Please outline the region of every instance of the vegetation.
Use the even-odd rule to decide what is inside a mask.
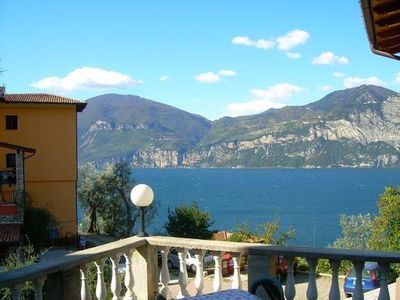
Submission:
[[[3,261],[6,271],[9,271],[17,269],[36,263],[38,259],[38,255],[35,250],[33,246],[29,241],[23,246],[17,248],[14,252],[10,253],[8,257]],[[33,299],[34,295],[33,286],[31,282],[26,282],[22,294],[22,299]],[[6,288],[0,289],[0,294],[1,300],[7,300],[11,299],[11,293],[10,289]]]
[[[384,192],[380,197],[378,201],[378,215],[374,218],[372,235],[368,245],[369,248],[373,250],[396,252],[400,252],[400,187],[386,187]],[[392,269],[393,277],[400,276],[400,264],[392,264]]]
[[[333,248],[354,249],[358,249],[360,250],[368,248],[368,243],[370,239],[372,234],[373,228],[372,216],[369,214],[364,215],[358,214],[360,215],[353,215],[349,216],[345,215],[341,215],[339,221],[341,228],[341,234],[335,241],[332,245]]]
[[[369,248],[375,250],[400,252],[400,187],[387,187],[384,192],[380,197],[378,201],[378,215],[374,218],[372,235],[369,244]]]
[[[383,251],[400,252],[400,187],[386,187],[384,193],[378,198],[378,214],[373,219],[370,214],[365,215],[349,216],[343,215],[339,218],[342,229],[341,235],[330,247],[338,248],[362,250],[362,249],[369,250]],[[320,272],[330,272],[330,267],[327,260],[320,260],[317,269]],[[340,273],[343,274],[351,267],[351,262],[341,262]],[[394,276],[400,275],[400,265],[393,265]]]
[[[52,227],[56,227],[57,222],[54,217],[49,210],[43,207],[32,207],[32,201],[27,194],[26,198],[29,199],[28,200],[25,206],[24,211],[24,219],[23,230],[37,252],[38,252],[44,247],[48,246],[49,242],[49,232]]]
[[[79,167],[78,197],[86,215],[86,221],[83,229],[91,232],[102,233],[120,238],[129,236],[133,231],[139,216],[139,211],[131,202],[129,196],[131,188],[134,184],[132,177],[131,170],[125,162],[124,164],[107,165],[101,170],[97,169],[93,164],[86,164]],[[158,206],[155,202],[148,211],[146,219],[151,219],[156,213]]]
[[[244,223],[238,224],[232,235],[229,240],[234,242],[255,243],[260,243],[272,245],[286,245],[289,240],[294,239],[296,234],[294,229],[289,228],[289,230],[284,232],[280,232],[279,218],[276,215],[271,222],[267,222],[262,224],[258,226],[257,230],[253,231],[250,229],[248,225]],[[240,255],[240,265],[243,266],[247,264],[247,254]]]
[[[294,229],[290,228],[287,231],[281,232],[280,231],[279,217],[275,217],[271,222],[267,222],[260,225],[256,231],[252,231],[247,224],[243,223],[238,225],[231,237],[230,241],[250,243],[261,243],[273,245],[286,245],[289,240],[295,239],[296,234]]]
[[[212,221],[209,213],[201,210],[196,202],[192,202],[192,205],[182,205],[177,207],[172,211],[168,210],[168,220],[165,226],[166,231],[170,236],[190,238],[209,239],[211,238],[213,233],[210,227],[213,225],[214,221]]]

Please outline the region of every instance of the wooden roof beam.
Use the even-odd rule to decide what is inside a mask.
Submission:
[[[400,4],[398,0],[383,0],[379,1],[372,1],[372,7],[374,12],[380,13],[394,11],[399,9],[400,8]]]
[[[396,35],[400,33],[400,23],[398,23],[393,25],[387,26],[377,26],[375,27],[375,31],[378,36],[383,38],[388,37],[390,37]]]
[[[390,25],[398,24],[400,16],[400,10],[394,12],[385,14],[374,14],[375,23],[379,25],[379,26]]]

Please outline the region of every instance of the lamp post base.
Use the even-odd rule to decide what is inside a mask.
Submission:
[[[150,235],[145,232],[141,232],[139,233],[135,236],[140,237],[147,237]]]

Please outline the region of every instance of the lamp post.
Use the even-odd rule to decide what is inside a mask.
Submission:
[[[148,186],[144,184],[138,184],[131,190],[130,197],[134,205],[140,209],[141,228],[141,232],[136,236],[143,237],[144,237],[149,235],[145,232],[145,219],[144,221],[145,208],[150,206],[152,203],[154,198],[154,194],[151,188]]]

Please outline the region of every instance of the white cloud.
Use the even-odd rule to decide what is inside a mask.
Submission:
[[[288,51],[300,45],[304,44],[308,40],[310,36],[308,32],[302,30],[296,29],[286,33],[286,34],[275,39],[278,44],[278,49],[284,51]]]
[[[220,70],[218,74],[221,76],[236,76],[237,72],[236,74],[236,71],[232,70]]]
[[[237,75],[236,71],[232,70],[221,70],[217,73],[213,72],[207,72],[199,74],[194,77],[197,81],[204,83],[214,83],[220,81],[222,78],[223,77],[227,76],[228,77],[236,76]]]
[[[332,86],[328,85],[324,85],[319,88],[323,91],[328,91],[332,90]]]
[[[367,78],[353,77],[349,77],[345,78],[343,83],[346,88],[350,88],[355,87],[366,84],[371,85],[380,85],[378,86],[385,85],[385,84],[382,80],[374,76],[372,76]]]
[[[249,37],[245,36],[237,36],[233,38],[231,42],[234,44],[247,46],[251,47],[255,47],[261,49],[269,49],[274,47],[275,46],[275,42],[270,40],[261,39],[255,40],[251,40]]]
[[[204,83],[212,83],[217,82],[221,80],[221,77],[217,74],[213,72],[206,72],[195,76],[194,78],[198,81]]]
[[[301,54],[296,52],[286,52],[286,55],[291,59],[297,59],[301,57]]]
[[[349,62],[348,58],[344,56],[339,56],[334,54],[333,52],[328,51],[323,53],[322,53],[318,56],[313,58],[312,60],[312,64],[323,65],[343,64],[348,64]]]
[[[304,91],[304,89],[298,86],[287,83],[282,83],[272,86],[268,87],[265,89],[253,89],[251,92],[256,99],[251,101],[245,102],[232,103],[227,106],[229,115],[234,116],[245,115],[263,112],[271,108],[280,108],[286,106],[285,100],[289,98],[294,94]]]
[[[236,36],[230,41],[234,44],[246,46],[251,47],[255,47],[261,49],[270,49],[275,47],[279,50],[285,52],[287,56],[291,59],[296,59],[300,58],[300,54],[296,52],[288,52],[298,46],[306,43],[310,36],[308,32],[299,29],[295,29],[286,33],[286,34],[275,39],[268,40],[264,39],[253,40],[246,36]]]
[[[159,79],[161,81],[165,81],[170,79],[170,76],[166,75],[162,75]]]
[[[335,72],[334,71],[333,76],[337,78],[342,78],[346,76],[346,74],[344,73],[339,72]]]
[[[56,91],[63,94],[77,90],[89,90],[96,89],[117,88],[130,87],[142,83],[142,81],[134,79],[127,75],[118,72],[89,67],[81,67],[83,68],[78,68],[68,74],[62,78],[56,76],[44,78],[31,84],[32,87],[39,89],[44,89]]]

